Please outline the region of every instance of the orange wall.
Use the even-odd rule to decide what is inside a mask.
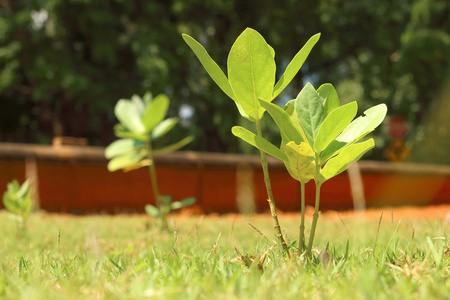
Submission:
[[[143,211],[145,204],[154,202],[148,170],[144,168],[126,173],[119,171],[111,173],[106,169],[106,165],[87,163],[38,162],[39,194],[41,208],[51,211],[62,211],[78,213],[97,212]],[[207,168],[162,166],[157,168],[158,180],[161,194],[171,194],[174,201],[193,196],[197,198],[197,204],[206,212],[230,212],[238,210],[237,201],[236,168]],[[367,206],[394,205],[422,205],[444,203],[450,203],[450,177],[442,175],[411,175],[363,173],[363,179]],[[298,182],[291,178],[286,171],[275,169],[270,172],[272,187],[277,206],[281,211],[298,211],[300,207],[300,188]],[[323,184],[321,196],[321,209],[347,209],[353,206],[348,176],[344,173]],[[0,192],[2,196],[8,182],[15,178],[23,182],[25,170],[24,163],[20,161],[0,161]],[[253,176],[253,186],[257,211],[268,211],[266,191],[261,170],[255,170]],[[306,187],[307,205],[314,206],[314,186],[311,180]]]

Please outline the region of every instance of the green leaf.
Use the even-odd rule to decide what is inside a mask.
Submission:
[[[111,143],[105,150],[105,156],[108,160],[116,156],[123,155],[133,151],[141,150],[147,146],[144,142],[132,139],[120,139]]]
[[[185,138],[176,143],[170,145],[159,149],[156,149],[152,152],[155,154],[161,154],[173,152],[183,147],[188,144],[195,139],[194,138],[193,136],[189,136]]]
[[[270,155],[283,161],[288,161],[286,155],[278,148],[263,138],[258,136],[246,129],[242,127],[238,126],[234,126],[232,129],[232,133],[246,142],[260,150]]]
[[[149,91],[147,91],[142,98],[142,100],[145,108],[153,99],[153,96],[151,92]]]
[[[31,212],[33,205],[33,201],[32,197],[33,193],[33,190],[30,186],[30,181],[26,180],[21,186],[18,181],[14,179],[12,182],[8,183],[7,187],[7,191],[3,195],[3,203],[6,209],[10,212],[17,215],[18,219],[25,222]]]
[[[193,197],[188,197],[190,198],[186,198],[180,201],[173,202],[170,206],[171,210],[174,210],[189,206],[193,205],[196,201],[197,200]]]
[[[29,191],[30,185],[30,180],[28,179],[22,184],[17,192],[16,197],[20,199],[20,198],[24,197],[27,192]]]
[[[324,100],[323,106],[325,119],[328,116],[330,112],[341,106],[340,105],[340,101],[337,93],[333,85],[328,83],[327,83],[320,86],[317,91],[318,93]]]
[[[323,105],[322,104],[323,100],[322,99],[314,88],[310,83],[307,83],[300,93],[298,95],[295,101],[295,109],[297,116],[297,118],[306,136],[307,140],[311,146],[314,145],[314,141],[318,133],[320,127],[324,119]]]
[[[344,171],[352,164],[358,160],[369,150],[373,148],[375,144],[373,139],[366,140],[367,141],[351,145],[342,150],[339,154],[328,161],[320,172],[322,178],[318,180],[323,183],[325,181],[339,174]]]
[[[274,104],[266,101],[260,100],[260,105],[266,109],[273,119],[282,133],[285,135],[288,141],[294,141],[297,145],[304,141],[301,133],[298,127],[295,126],[287,112],[281,108]]]
[[[306,142],[307,140],[306,136],[298,120],[297,115],[295,109],[295,100],[297,99],[292,99],[285,104],[284,109],[294,125],[301,134],[302,140]]]
[[[165,206],[169,206],[170,205],[172,201],[172,197],[169,195],[160,195],[159,199],[160,203],[161,203]]]
[[[136,163],[123,168],[123,170],[125,173],[133,170],[139,169],[143,167],[147,167],[151,165],[153,162],[152,160],[148,159],[142,159],[142,160]]]
[[[160,123],[153,129],[151,133],[151,137],[152,139],[156,139],[164,135],[172,129],[179,121],[179,119],[177,118],[168,118]]]
[[[107,167],[110,172],[116,171],[117,170],[122,169],[135,164],[142,160],[146,155],[146,151],[144,150],[140,150],[142,151],[138,151],[118,156],[110,160]]]
[[[314,156],[315,154],[309,144],[303,142],[299,145],[291,141],[285,145],[284,150],[288,158],[289,162],[290,171],[295,174],[294,178],[303,183],[307,183],[308,181],[314,178],[316,167],[315,169]]]
[[[164,94],[160,94],[154,98],[152,102],[147,106],[144,114],[142,118],[143,123],[145,128],[145,132],[149,133],[163,120],[167,113],[170,102],[169,98]]]
[[[252,118],[261,117],[264,111],[258,103],[258,99],[271,101],[275,79],[276,66],[270,48],[262,36],[255,30],[247,28],[236,40],[231,49],[228,58],[228,73],[229,81],[237,101],[241,106],[244,112]]]
[[[159,209],[152,205],[148,204],[145,206],[145,210],[147,214],[156,218],[159,218],[161,214]]]
[[[115,125],[114,126],[114,132],[117,137],[122,138],[127,138],[134,139],[146,142],[148,139],[147,135],[144,133],[131,132],[121,124],[120,123]]]
[[[380,104],[369,109],[364,112],[363,116],[360,117],[352,121],[336,139],[330,143],[330,144],[322,153],[320,157],[321,163],[338,154],[344,148],[359,140],[371,132],[378,126],[379,126],[384,119],[386,115],[387,111],[387,106],[384,104]]]
[[[19,190],[20,189],[20,185],[18,181],[15,179],[8,183],[7,185],[7,189],[8,193],[12,194],[16,194]]]
[[[115,115],[122,125],[126,127],[129,131],[139,133],[145,133],[145,128],[141,120],[141,116],[138,108],[133,102],[129,100],[122,99],[118,101],[115,107]]]
[[[144,114],[145,110],[145,106],[140,96],[138,95],[133,95],[130,100],[131,100],[138,109],[141,116]]]
[[[272,99],[276,98],[284,89],[288,85],[298,72],[308,56],[314,46],[320,38],[320,32],[310,38],[307,42],[302,48],[294,57],[287,67],[284,73],[275,86],[273,94]]]
[[[316,138],[314,142],[314,150],[318,153],[322,152],[350,123],[356,115],[357,111],[357,102],[352,102],[345,105],[339,107],[333,110],[325,119],[320,127]]]
[[[233,90],[227,78],[221,69],[213,59],[209,55],[203,46],[190,36],[184,33],[182,36],[184,40],[192,50],[195,54],[207,72],[214,81],[231,99],[236,100]]]

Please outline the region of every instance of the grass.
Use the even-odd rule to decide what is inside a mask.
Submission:
[[[28,223],[28,232],[17,236],[16,226],[5,212],[0,212],[0,230],[2,238],[0,250],[0,299],[296,299],[448,299],[450,295],[450,257],[448,232],[450,224],[442,220],[398,220],[385,216],[381,222],[344,218],[320,218],[315,244],[319,251],[327,247],[330,258],[328,268],[317,260],[307,263],[300,258],[286,259],[277,247],[270,216],[180,217],[168,218],[173,230],[160,233],[158,223],[144,216],[92,216],[80,217],[39,213],[32,215]],[[297,238],[299,217],[281,216],[287,241],[292,243]],[[243,262],[253,257],[255,262],[249,268]],[[258,265],[259,258],[265,255],[262,272]],[[265,236],[250,226],[249,222]],[[233,247],[239,249],[240,257]]]

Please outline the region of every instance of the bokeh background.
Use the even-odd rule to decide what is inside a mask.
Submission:
[[[202,43],[225,71],[227,55],[236,37],[247,27],[252,27],[261,33],[276,52],[277,72],[280,77],[289,61],[313,34],[321,32],[322,36],[295,79],[276,102],[280,104],[295,97],[306,82],[311,82],[316,88],[327,81],[336,87],[342,103],[358,100],[360,112],[381,102],[388,104],[390,117],[404,117],[410,129],[404,139],[411,152],[409,161],[431,163],[450,164],[450,75],[450,2],[445,0],[387,1],[305,0],[261,0],[255,1],[209,0],[0,0],[0,141],[7,142],[50,144],[54,136],[86,137],[90,145],[107,146],[114,138],[112,127],[116,122],[112,109],[119,99],[150,91],[155,95],[166,92],[172,100],[169,116],[180,116],[183,125],[173,131],[174,140],[193,133],[197,139],[185,148],[197,151],[251,153],[253,149],[241,143],[229,132],[232,126],[246,121],[239,117],[234,104],[212,81],[181,37],[185,32]],[[391,143],[387,119],[383,128],[377,130],[374,135],[377,147],[366,158],[386,160],[386,147]],[[264,119],[264,134],[275,141],[279,135],[269,117]]]

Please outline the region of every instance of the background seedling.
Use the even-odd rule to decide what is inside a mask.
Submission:
[[[128,171],[149,166],[150,177],[155,200],[157,206],[146,205],[145,209],[148,214],[160,219],[163,227],[166,227],[166,216],[170,211],[191,205],[195,202],[195,198],[187,198],[178,202],[172,202],[171,196],[167,195],[160,195],[158,185],[154,160],[154,155],[176,151],[193,140],[192,136],[187,137],[178,142],[159,149],[153,149],[152,141],[168,133],[178,122],[178,118],[172,118],[164,119],[167,113],[170,102],[166,95],[161,94],[153,98],[150,93],[146,93],[143,98],[135,95],[130,99],[123,99],[119,100],[115,107],[115,114],[120,123],[114,127],[115,134],[119,139],[110,144],[105,150],[105,157],[111,160],[108,164],[108,170],[112,172],[121,169]]]
[[[196,55],[207,72],[216,83],[235,103],[241,115],[255,124],[257,137],[262,139],[261,125],[260,121],[265,110],[260,101],[270,103],[286,87],[298,72],[313,47],[320,38],[320,34],[315,34],[295,56],[286,69],[282,77],[275,84],[276,66],[274,58],[275,54],[274,50],[257,31],[247,28],[236,40],[231,49],[228,56],[228,78],[221,69],[209,55],[202,45],[188,35],[183,34],[183,38]],[[283,237],[278,219],[269,176],[267,160],[264,151],[260,151],[262,168],[268,197],[268,201],[275,226],[276,234],[283,249],[287,252],[287,245]]]
[[[361,139],[376,128],[383,120],[387,111],[386,105],[380,104],[365,111],[363,116],[353,120],[357,112],[357,102],[352,102],[341,106],[336,92],[332,84],[324,84],[316,91],[312,85],[307,83],[295,100],[289,101],[283,109],[271,103],[264,101],[259,102],[269,112],[279,128],[282,136],[280,149],[266,140],[241,127],[233,127],[233,133],[257,148],[283,161],[291,176],[301,183],[301,204],[302,210],[299,240],[299,249],[302,253],[305,246],[304,233],[305,185],[309,180],[314,179],[316,187],[315,210],[308,245],[306,251],[307,255],[310,256],[317,224],[320,200],[320,190],[323,183],[327,180],[343,172],[366,152],[374,147],[373,138],[356,144]]]
[[[7,184],[7,189],[3,195],[3,203],[5,207],[15,218],[18,222],[21,230],[25,229],[26,222],[31,212],[33,205],[33,190],[30,185],[30,180],[26,180],[21,186],[18,181],[14,179],[13,181]]]

